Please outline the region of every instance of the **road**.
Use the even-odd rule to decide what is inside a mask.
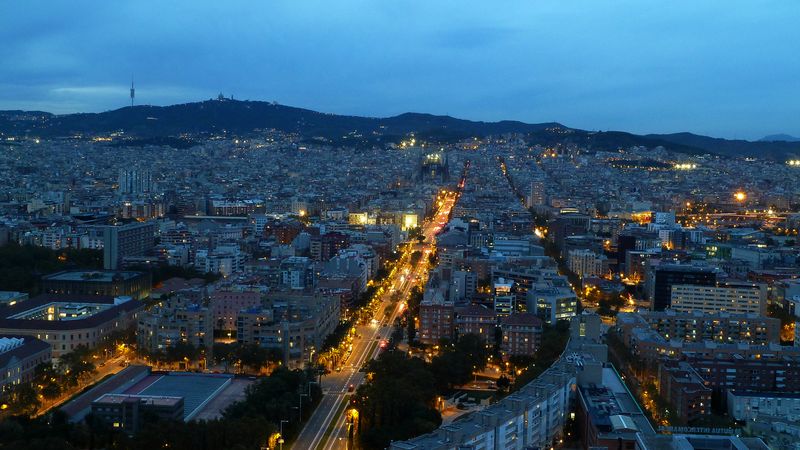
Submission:
[[[429,265],[428,255],[434,250],[435,236],[446,222],[457,198],[456,193],[449,193],[443,197],[433,218],[421,224],[426,241],[407,246],[390,281],[392,288],[381,296],[379,305],[376,309],[376,316],[369,324],[357,326],[356,336],[353,340],[353,350],[343,363],[341,372],[332,372],[322,380],[323,398],[292,446],[294,450],[331,449],[346,449],[348,443],[346,417],[345,413],[351,393],[349,387],[352,386],[353,391],[363,382],[365,374],[358,371],[366,362],[377,357],[381,350],[380,342],[389,340],[395,320],[403,312],[412,287],[423,284],[427,276]],[[422,251],[422,256],[416,264],[412,265],[410,255],[415,251]],[[334,424],[333,429],[329,431],[330,425]],[[390,312],[386,310],[393,304]],[[399,301],[392,302],[393,297]]]
[[[96,373],[92,375],[90,379],[84,381],[77,386],[63,393],[57,398],[51,401],[43,399],[41,408],[36,412],[35,416],[40,416],[55,408],[59,407],[87,386],[93,386],[108,375],[115,374],[122,370],[125,366],[122,363],[127,359],[127,355],[123,354],[107,359],[102,366],[98,365],[96,368]]]

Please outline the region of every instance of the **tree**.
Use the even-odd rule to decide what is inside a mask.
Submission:
[[[256,344],[250,344],[241,344],[238,349],[238,359],[244,367],[248,367],[255,370],[255,372],[260,372],[260,370],[271,362],[282,360],[282,356],[279,350],[268,349]]]
[[[42,275],[70,268],[103,269],[102,251],[85,249],[78,250],[68,249],[56,251],[43,247],[28,245],[23,246],[13,243],[0,247],[0,290],[6,290],[26,292],[32,294],[38,293],[39,280]]]
[[[505,391],[510,387],[511,383],[509,378],[504,375],[501,375],[498,379],[496,383],[497,388],[501,390],[501,391]]]
[[[61,385],[56,382],[48,381],[43,386],[41,392],[44,397],[49,400],[52,400],[57,398],[61,395],[62,391]]]
[[[409,309],[405,311],[407,334],[409,344],[413,343],[416,339],[416,335],[415,318]]]
[[[432,431],[440,425],[441,419],[438,412],[434,407],[436,393],[433,375],[425,362],[418,358],[409,358],[405,352],[385,352],[376,360],[367,364],[368,382],[360,386],[353,399],[353,405],[359,412],[361,446],[366,449],[384,449],[394,440],[401,440]]]
[[[484,341],[482,337],[475,334],[470,333],[459,337],[455,344],[455,352],[465,359],[469,364],[479,370],[485,369],[487,362],[488,352]]]
[[[170,347],[167,349],[168,358],[177,360],[190,361],[194,361],[199,359],[201,355],[201,349],[190,343],[181,341]]]
[[[80,345],[72,351],[64,355],[60,358],[59,369],[64,378],[65,384],[69,386],[76,386],[84,379],[96,373],[96,369],[90,349],[84,345]]]
[[[425,238],[421,227],[417,226],[410,229],[409,228],[408,234],[409,240],[416,240],[420,242],[424,242]]]
[[[38,410],[41,405],[36,391],[31,383],[20,383],[11,388],[7,398],[8,410],[13,415],[31,416]]]

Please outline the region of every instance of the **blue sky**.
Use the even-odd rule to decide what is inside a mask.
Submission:
[[[514,119],[529,122],[558,121],[569,126],[598,130],[624,130],[642,133],[688,131],[724,137],[754,139],[772,133],[800,134],[800,1],[600,1],[446,1],[357,0],[320,1],[78,1],[25,1],[0,4],[0,109],[37,109],[61,113],[115,109],[127,105],[131,74],[136,78],[138,104],[164,105],[208,99],[222,92],[240,99],[266,100],[340,114],[386,116],[412,111],[445,114],[476,120]]]

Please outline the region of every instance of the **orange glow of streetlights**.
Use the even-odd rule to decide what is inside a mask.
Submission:
[[[734,198],[738,201],[741,202],[745,200],[746,198],[747,197],[745,192],[739,191],[734,194]]]

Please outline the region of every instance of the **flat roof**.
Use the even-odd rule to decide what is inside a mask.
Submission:
[[[138,392],[128,392],[128,394],[151,396],[175,396],[184,398],[184,420],[189,421],[210,401],[218,395],[233,379],[233,375],[219,374],[203,374],[184,372],[177,372],[161,376]]]
[[[93,327],[115,319],[125,312],[129,312],[142,307],[144,303],[134,300],[130,300],[116,305],[113,296],[66,295],[44,294],[27,301],[10,306],[0,307],[0,329],[13,330],[22,329],[29,330],[58,331]],[[52,303],[70,303],[102,305],[108,305],[103,310],[79,319],[67,320],[48,320],[17,318],[12,317],[42,307]]]
[[[108,283],[114,281],[114,277],[119,277],[123,280],[129,280],[144,275],[144,272],[126,271],[114,271],[92,270],[77,270],[75,271],[63,271],[48,275],[42,277],[42,280],[55,281],[90,282],[103,282]]]
[[[110,404],[121,404],[130,401],[137,401],[156,406],[174,406],[183,401],[183,398],[178,396],[156,396],[148,395],[126,394],[105,394],[92,402],[93,404],[97,403]]]
[[[628,433],[637,431],[647,434],[656,434],[652,425],[643,413],[638,404],[613,368],[606,367],[602,368],[602,385],[581,387],[580,390],[586,402],[592,421],[603,434],[611,434]]]

